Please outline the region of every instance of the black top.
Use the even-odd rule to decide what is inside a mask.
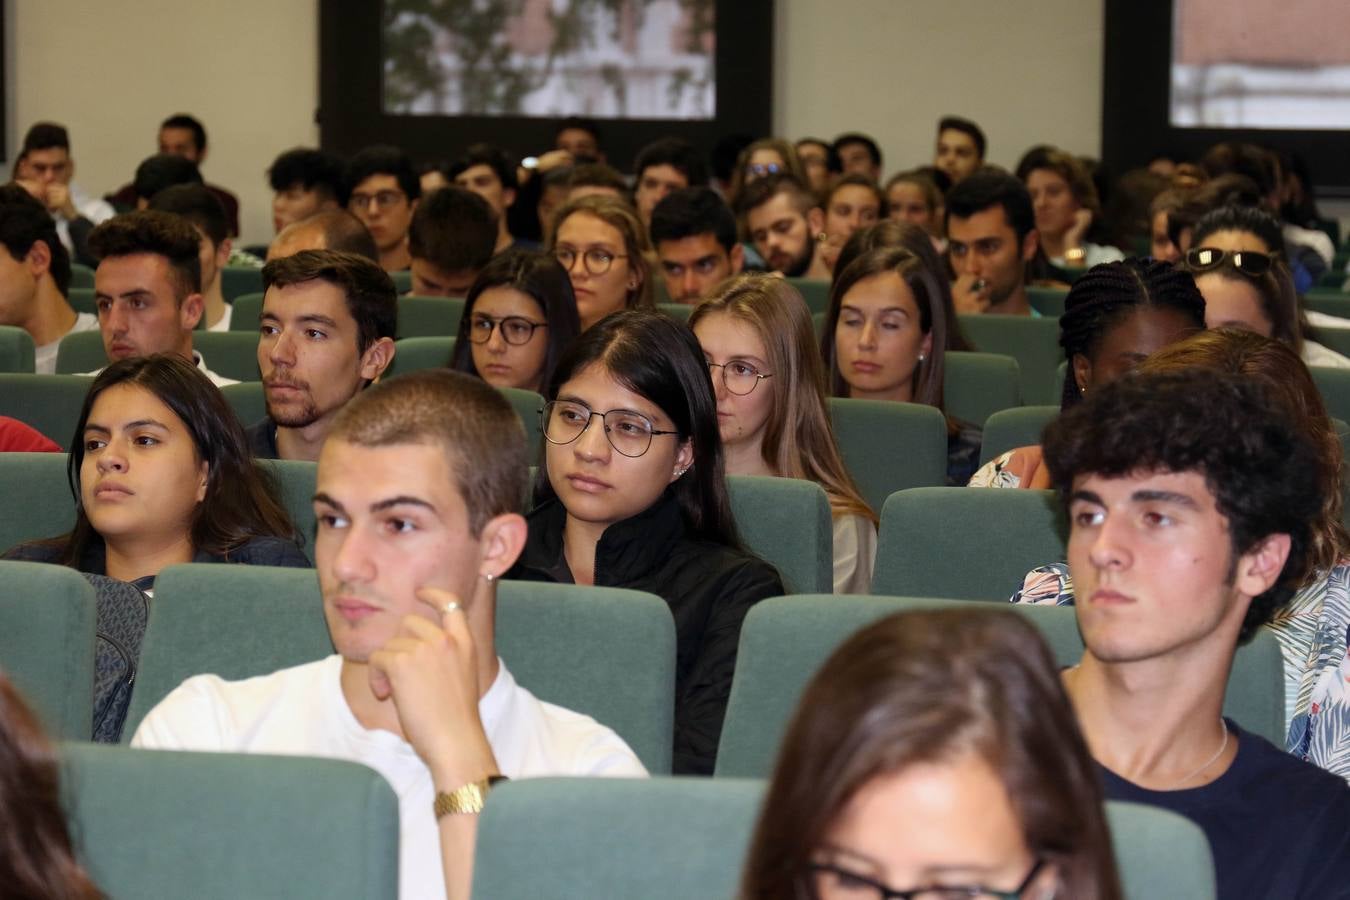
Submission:
[[[744,551],[689,536],[677,501],[669,490],[653,506],[638,515],[607,527],[596,548],[595,585],[647,591],[666,600],[673,614],[677,637],[675,734],[673,768],[676,774],[712,774],[735,665],[742,622],[751,606],[762,599],[786,593],[779,575],[770,564]],[[564,556],[562,539],[567,512],[556,498],[539,506],[529,516],[529,535],[522,556],[507,577],[568,583],[573,580]]]
[[[196,551],[192,563],[225,563],[306,568],[313,566],[301,549],[292,541],[270,536],[257,536],[225,554],[213,554],[202,550]],[[46,563],[56,563],[61,556],[62,548],[46,541],[21,543],[0,554],[0,559]],[[96,539],[90,541],[77,569],[86,574],[106,575],[106,549],[102,540]],[[150,590],[152,579],[139,579],[135,584],[143,590]]]
[[[1239,750],[1228,770],[1211,784],[1189,790],[1157,791],[1144,789],[1099,766],[1108,799],[1149,804],[1181,814],[1199,825],[1209,840],[1214,859],[1219,900],[1243,898],[1350,898],[1350,784],[1326,771],[1294,757],[1262,738],[1226,721]]]
[[[246,434],[248,445],[252,454],[255,459],[280,459],[276,443],[277,425],[269,416],[264,418],[246,429]]]
[[[947,443],[947,486],[961,487],[966,486],[974,473],[978,470],[982,444],[982,428],[964,420],[951,417],[950,421],[957,427],[954,432],[949,431]]]

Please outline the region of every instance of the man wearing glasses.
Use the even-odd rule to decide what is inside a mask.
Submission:
[[[710,295],[718,284],[741,271],[744,265],[744,251],[738,239],[735,217],[724,201],[710,188],[686,188],[669,194],[657,204],[652,213],[650,230],[652,243],[658,256],[668,296],[671,302],[693,304]]]
[[[346,181],[348,188],[348,209],[359,218],[371,233],[380,254],[380,265],[387,273],[409,269],[411,259],[408,243],[409,228],[420,197],[420,180],[409,159],[400,149],[390,146],[373,146],[362,150],[351,159],[346,170]]]

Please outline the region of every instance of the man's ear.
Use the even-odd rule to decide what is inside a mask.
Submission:
[[[363,353],[360,362],[360,377],[368,381],[373,381],[385,372],[394,359],[396,349],[394,341],[387,337],[381,337],[371,343]]]
[[[25,259],[31,275],[36,279],[49,272],[51,264],[51,250],[45,241],[40,239],[34,241]]]
[[[504,210],[509,209],[513,206],[517,198],[517,190],[513,188],[504,188],[503,193],[502,192]]]
[[[823,210],[819,207],[813,207],[807,214],[807,220],[811,233],[813,239],[823,231],[825,219]]]
[[[198,291],[187,296],[180,305],[180,323],[183,330],[190,331],[196,328],[204,312],[204,299]]]
[[[1022,258],[1024,262],[1030,262],[1036,255],[1037,250],[1039,246],[1039,235],[1037,229],[1033,229],[1023,238],[1022,245]]]
[[[216,248],[216,264],[218,269],[226,266],[232,252],[232,239],[227,236],[224,240],[219,243]]]
[[[481,531],[480,544],[482,551],[479,575],[497,578],[503,576],[518,559],[525,545],[528,529],[525,518],[519,514],[509,513],[497,516],[488,521]]]
[[[1235,587],[1243,596],[1255,597],[1270,589],[1277,581],[1288,558],[1292,541],[1288,534],[1276,533],[1261,539],[1255,546],[1240,557],[1236,566]]]
[[[744,247],[739,241],[733,245],[729,255],[730,265],[732,274],[738,274],[742,272],[744,265]]]

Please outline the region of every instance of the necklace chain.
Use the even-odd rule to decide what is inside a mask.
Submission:
[[[1224,733],[1222,742],[1216,753],[1197,768],[1182,778],[1176,781],[1173,788],[1178,788],[1202,772],[1220,758],[1226,749],[1229,739],[1230,733],[1224,720],[1220,718],[1220,723]]]

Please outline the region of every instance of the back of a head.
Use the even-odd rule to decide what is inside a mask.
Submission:
[[[1210,179],[1231,174],[1240,175],[1252,180],[1257,186],[1263,199],[1278,188],[1278,162],[1272,152],[1255,144],[1237,141],[1227,141],[1212,146],[1199,161],[1201,166]]]
[[[651,215],[650,234],[652,245],[657,246],[664,241],[675,241],[707,234],[713,235],[720,246],[729,253],[738,241],[735,216],[717,193],[708,187],[691,187],[672,192],[657,203]]]
[[[306,191],[315,190],[345,206],[346,200],[346,185],[343,161],[332,154],[317,149],[298,147],[283,153],[276,158],[267,173],[272,191],[283,192],[298,186]]]
[[[19,153],[19,159],[34,151],[58,148],[70,152],[70,142],[67,129],[62,125],[51,122],[39,122],[32,125],[25,134]]]
[[[640,150],[635,160],[633,170],[635,176],[640,177],[644,170],[652,166],[667,165],[675,169],[685,176],[689,186],[707,186],[709,179],[708,167],[703,154],[687,141],[679,138],[668,137],[659,139],[647,145]]]
[[[414,214],[409,232],[409,251],[412,257],[426,260],[445,273],[481,269],[493,255],[498,235],[497,216],[487,201],[472,191],[452,185],[436,191],[423,199]]]
[[[216,195],[201,183],[186,183],[168,187],[154,195],[149,204],[149,209],[175,214],[180,216],[201,230],[212,243],[218,246],[229,237],[228,223],[224,209]]]
[[[471,533],[477,538],[488,521],[498,515],[521,512],[526,491],[527,463],[525,431],[511,404],[502,394],[478,378],[443,369],[412,372],[380,383],[357,395],[338,415],[328,439],[374,448],[411,444],[439,446],[445,453],[459,492],[467,508]]]
[[[285,249],[284,256],[305,249],[324,249],[356,254],[377,263],[378,250],[373,237],[365,226],[355,215],[344,209],[327,209],[285,227],[274,239],[272,247]]]
[[[323,281],[341,290],[358,330],[358,348],[362,353],[379,338],[395,338],[397,322],[397,294],[392,278],[370,257],[334,250],[303,250],[292,255],[270,260],[262,269],[263,291],[316,281]]]
[[[49,271],[61,296],[68,296],[71,277],[71,260],[68,252],[59,239],[54,220],[40,201],[36,200],[27,190],[15,184],[0,185],[0,244],[16,262],[23,261],[38,241],[44,242],[50,256]]]
[[[1205,302],[1190,274],[1167,263],[1148,259],[1131,258],[1121,261],[1100,264],[1091,268],[1074,283],[1065,300],[1065,309],[1060,318],[1060,344],[1070,365],[1078,354],[1092,359],[1106,333],[1142,308],[1163,308],[1175,310],[1190,320],[1198,331],[1205,328]],[[1083,399],[1071,372],[1066,375],[1061,401],[1061,409],[1070,409]]]
[[[348,195],[365,180],[375,175],[388,175],[395,178],[400,188],[410,202],[417,200],[421,194],[420,179],[409,157],[399,148],[389,145],[377,145],[362,149],[349,160],[344,174],[345,190]]]
[[[1138,473],[1200,473],[1228,525],[1234,560],[1273,534],[1290,536],[1289,556],[1275,585],[1252,601],[1238,638],[1244,642],[1292,597],[1311,571],[1311,532],[1322,511],[1323,467],[1313,438],[1300,430],[1279,396],[1257,379],[1210,370],[1190,369],[1161,373],[1132,373],[1093,390],[1077,407],[1067,410],[1045,429],[1042,445],[1051,480],[1066,505],[1078,479],[1093,475],[1111,479]]]
[[[946,221],[949,227],[952,218],[966,219],[995,206],[1002,208],[1005,217],[1020,241],[1035,228],[1035,216],[1029,193],[1020,180],[1003,170],[987,166],[978,170],[954,186],[946,195]]]
[[[805,896],[812,856],[824,847],[829,830],[854,797],[875,780],[915,766],[949,764],[973,754],[1000,777],[1031,854],[1057,867],[1060,896],[1116,900],[1120,893],[1096,770],[1067,698],[1054,659],[1035,627],[1019,614],[1004,610],[947,609],[894,613],[856,633],[835,650],[806,687],[784,737],[748,857],[740,896],[747,899]]]
[[[596,187],[614,190],[622,196],[627,194],[628,184],[623,175],[616,169],[604,163],[589,163],[575,166],[568,177],[567,184],[568,188],[589,187]]]
[[[200,240],[194,228],[184,218],[170,213],[152,210],[143,210],[118,215],[96,226],[90,233],[88,241],[90,251],[97,260],[143,254],[159,255],[166,260],[175,278],[177,300],[181,302],[186,296],[201,291]]]
[[[978,159],[983,160],[986,155],[987,143],[985,134],[979,126],[971,120],[955,116],[946,116],[939,120],[937,131],[939,135],[944,131],[953,130],[969,136],[975,145]]]
[[[150,201],[161,191],[173,186],[183,184],[203,184],[203,179],[195,163],[181,156],[161,153],[147,158],[137,167],[133,181],[133,189],[138,200]]]

